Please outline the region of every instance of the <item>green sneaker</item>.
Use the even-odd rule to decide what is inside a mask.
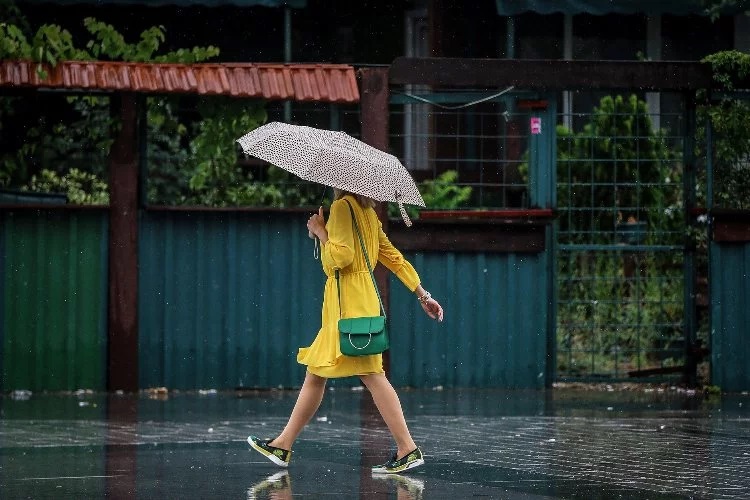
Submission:
[[[384,464],[372,467],[372,473],[379,474],[392,474],[404,472],[424,464],[424,459],[420,449],[417,448],[399,460],[394,454],[392,459]]]
[[[286,450],[274,447],[267,444],[274,439],[264,441],[254,436],[248,436],[247,441],[251,447],[270,460],[277,465],[287,468],[292,454],[291,450]]]
[[[291,488],[289,476],[289,472],[286,470],[282,470],[253,485],[247,492],[247,500],[253,500],[263,498],[275,498],[274,494],[289,493]]]
[[[373,473],[372,475],[373,479],[395,483],[397,491],[397,497],[399,492],[404,492],[409,500],[422,500],[424,493],[424,482],[420,479],[414,476],[410,476],[397,474],[383,474]]]

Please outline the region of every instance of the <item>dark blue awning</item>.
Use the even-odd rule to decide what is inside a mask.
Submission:
[[[568,14],[590,14],[595,15],[618,14],[664,14],[687,15],[691,14],[706,15],[706,10],[701,0],[496,0],[497,11],[499,15],[506,16],[518,15],[527,12],[533,12],[543,14],[561,13]],[[736,11],[742,10],[739,6]],[[737,4],[743,4],[740,0]]]
[[[175,6],[206,6],[210,7],[225,6],[232,6],[249,7],[253,6],[270,7],[281,7],[302,8],[306,7],[307,0],[20,0],[19,3],[50,3],[62,5],[81,4],[95,4],[100,6],[113,5],[122,5],[126,4],[156,7],[172,5]]]

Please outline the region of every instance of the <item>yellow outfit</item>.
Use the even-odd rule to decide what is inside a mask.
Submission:
[[[373,208],[362,208],[353,196],[348,195],[333,202],[326,227],[329,239],[321,248],[321,259],[323,270],[327,277],[325,285],[322,313],[322,326],[312,344],[306,348],[300,348],[297,358],[298,362],[308,366],[308,371],[321,377],[333,378],[383,373],[382,354],[354,357],[342,355],[339,346],[339,336],[337,324],[339,318],[370,316],[378,315],[380,307],[358,238],[352,223],[351,213],[345,199],[351,204],[372,266],[378,261],[396,275],[410,291],[414,291],[420,282],[418,274],[413,267],[389,241]],[[341,316],[339,312],[339,304],[335,272],[340,269],[341,305]]]

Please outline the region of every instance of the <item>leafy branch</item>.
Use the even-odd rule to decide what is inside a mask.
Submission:
[[[750,2],[747,0],[703,0],[703,4],[706,14],[709,15],[712,21],[716,20],[725,12],[731,12],[737,10],[743,10],[744,8],[746,15],[750,10]]]
[[[50,106],[54,99],[47,96],[32,101],[16,97],[0,97],[0,141],[4,145],[0,155],[0,186],[25,186],[33,190],[49,187],[63,188],[73,169],[85,169],[102,179],[111,142],[110,130],[117,120],[111,116],[107,97],[91,96],[68,97]],[[219,55],[219,49],[213,46],[184,49],[158,54],[165,40],[165,29],[158,25],[143,31],[135,42],[130,43],[113,26],[88,17],[82,22],[92,38],[81,48],[75,43],[69,31],[55,24],[44,24],[33,34],[19,11],[3,11],[0,4],[0,12],[8,12],[0,26],[0,60],[35,61],[37,74],[43,79],[48,77],[47,70],[64,60],[101,60],[139,62],[197,63]],[[183,173],[178,180],[176,164],[184,165],[187,154],[181,140],[187,128],[180,124],[171,102],[177,98],[156,97],[148,99],[149,156],[157,162],[160,170],[154,177],[160,200],[170,195],[179,200],[176,190],[188,184]],[[39,182],[44,170],[49,171],[46,182]],[[70,200],[85,200],[94,199],[73,196]],[[89,182],[80,184],[86,189],[94,185]]]
[[[730,50],[712,54],[704,58],[702,62],[708,63],[712,66],[713,78],[724,90],[734,90],[737,84],[743,81],[747,81],[750,76],[750,55],[736,50]]]
[[[136,43],[130,43],[111,25],[92,18],[86,18],[83,24],[92,37],[85,45],[85,49],[77,48],[69,31],[54,24],[45,24],[39,28],[30,41],[19,26],[11,23],[0,23],[0,60],[25,60],[37,62],[37,72],[40,78],[44,79],[48,77],[45,65],[54,67],[58,62],[68,60],[84,61],[93,60],[104,60],[134,62],[152,62],[188,64],[202,62],[219,55],[219,48],[212,46],[181,49],[163,54],[156,54],[165,39],[165,30],[163,26],[153,26],[143,31]]]
[[[472,187],[468,186],[462,186],[457,183],[458,179],[458,172],[454,170],[448,170],[431,180],[426,180],[420,183],[419,190],[428,209],[439,209],[450,210],[465,207],[470,199],[473,191]],[[399,217],[399,210],[397,205],[388,203],[389,217]],[[413,219],[419,219],[419,210],[410,206],[406,206],[407,213]]]
[[[705,125],[710,121],[713,131],[713,155],[715,176],[714,195],[714,203],[725,208],[747,208],[750,197],[750,135],[746,126],[750,121],[750,101],[727,94],[720,99],[697,108],[698,127],[696,137],[698,147],[697,156],[704,157],[707,146],[705,142]],[[712,65],[714,80],[722,90],[729,92],[746,87],[750,76],[750,55],[737,51],[726,51],[713,54],[702,60]],[[704,171],[699,171],[700,175],[705,176]],[[703,177],[702,182],[707,182]]]

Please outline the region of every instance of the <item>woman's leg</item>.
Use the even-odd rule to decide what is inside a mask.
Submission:
[[[397,446],[397,458],[401,458],[413,450],[417,447],[411,436],[407,426],[398,395],[384,374],[377,374],[373,375],[366,375],[360,377],[362,381],[369,390],[378,409],[393,437]]]
[[[297,401],[290,416],[287,424],[281,434],[269,443],[269,445],[287,450],[291,450],[293,444],[302,430],[319,408],[323,398],[327,379],[313,374],[307,371],[304,382],[299,394]]]

